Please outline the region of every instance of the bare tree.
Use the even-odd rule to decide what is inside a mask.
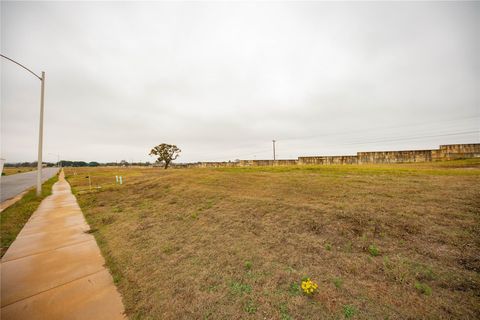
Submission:
[[[167,169],[171,161],[175,160],[179,155],[181,151],[176,145],[172,145],[163,143],[158,145],[151,149],[149,155],[158,157],[157,158],[157,163],[159,163],[164,162],[165,164],[164,169]]]

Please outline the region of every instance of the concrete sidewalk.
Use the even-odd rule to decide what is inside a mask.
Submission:
[[[62,171],[59,180],[53,187],[52,195],[44,199],[17,237],[2,259],[0,266],[1,270],[1,320],[17,319],[125,319],[122,301],[109,272],[104,268],[104,260],[93,236],[86,232],[89,228],[65,178]]]

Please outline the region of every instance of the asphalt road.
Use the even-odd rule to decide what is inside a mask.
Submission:
[[[0,180],[0,202],[2,202],[13,197],[30,188],[36,186],[36,180],[37,170],[33,171],[22,173],[6,176],[2,176]],[[42,183],[52,177],[58,172],[59,168],[44,168],[42,171]]]

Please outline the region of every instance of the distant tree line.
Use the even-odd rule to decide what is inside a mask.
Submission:
[[[117,162],[112,162],[102,163],[94,161],[90,162],[80,161],[76,161],[62,160],[58,163],[63,167],[86,167],[109,166],[121,166],[125,167],[132,166],[149,166],[152,164],[149,162],[132,162],[130,163],[124,160]],[[38,162],[19,162],[17,163],[5,163],[4,167],[36,167]],[[57,163],[43,162],[44,166],[49,167],[53,167],[57,165]]]
[[[110,162],[102,163],[94,161],[90,162],[80,161],[73,161],[61,160],[60,163],[62,167],[87,167],[108,166],[121,166],[125,167],[132,166],[151,166],[150,162],[132,162],[130,163],[124,160],[123,160],[119,162]]]
[[[7,167],[37,167],[37,163],[36,161],[34,162],[27,162],[9,163],[5,163],[4,166]],[[49,167],[54,167],[56,164],[57,163],[43,162],[43,165]]]

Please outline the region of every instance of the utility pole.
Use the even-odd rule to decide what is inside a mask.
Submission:
[[[273,144],[273,158],[274,162],[276,159],[275,148],[275,144],[276,140],[272,140]]]
[[[45,73],[46,72],[42,71],[41,76],[38,75],[34,72],[25,66],[18,62],[0,53],[0,57],[1,57],[10,61],[16,64],[29,72],[36,77],[41,81],[41,94],[40,109],[39,132],[38,156],[37,163],[37,184],[36,195],[40,196],[42,192],[42,170],[43,164],[42,159],[43,137],[43,125],[44,103],[45,77]]]

